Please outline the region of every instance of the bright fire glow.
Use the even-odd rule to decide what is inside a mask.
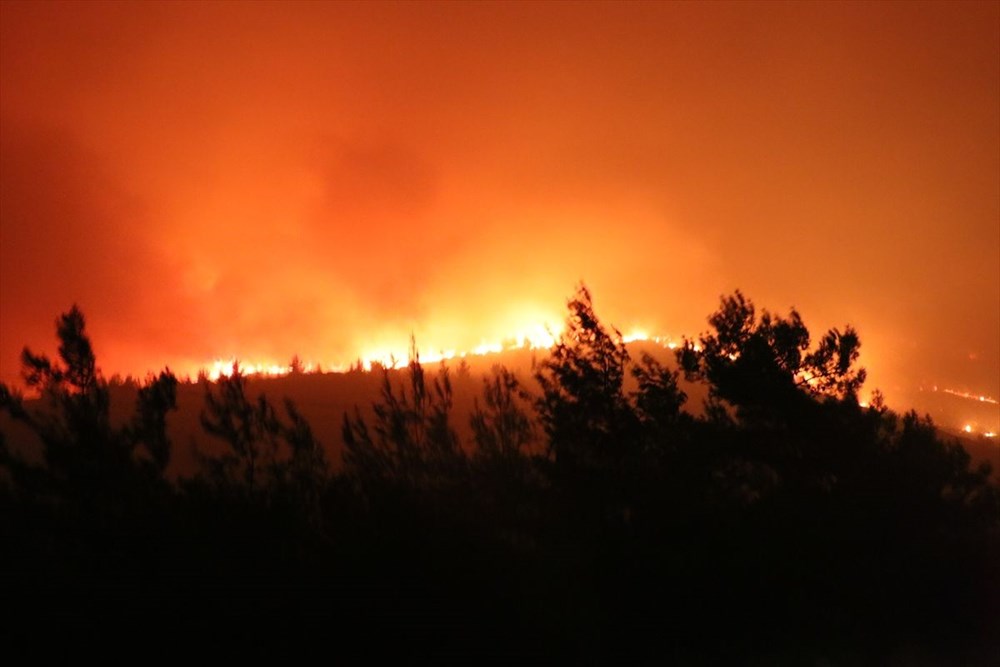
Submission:
[[[435,363],[473,356],[483,356],[511,350],[538,350],[551,348],[558,340],[562,330],[547,324],[535,324],[524,328],[518,332],[499,341],[484,341],[470,349],[461,351],[453,348],[422,347],[418,345],[419,360],[423,363]],[[396,345],[385,345],[366,349],[353,364],[335,363],[326,364],[322,367],[331,372],[345,372],[359,363],[363,370],[370,371],[373,367],[404,368],[411,362],[409,349]],[[238,363],[241,374],[271,377],[287,375],[292,372],[291,366],[270,361],[244,362],[231,358],[216,360],[206,367],[199,368],[210,380],[215,381],[222,377],[229,377],[233,371],[234,363]],[[680,344],[672,337],[651,335],[643,329],[633,329],[621,337],[624,343],[644,342],[653,343],[665,349],[676,350]],[[303,372],[314,372],[320,369],[320,365],[313,363],[303,363]],[[693,348],[700,351],[700,346],[696,343]]]
[[[234,367],[238,367],[242,375],[256,375],[272,377],[290,374],[292,370],[291,366],[269,363],[244,363],[234,359],[228,360],[215,360],[208,369],[204,369],[206,375],[210,380],[215,381],[222,377],[228,377],[232,375]],[[313,370],[312,365],[304,365],[303,369],[307,372]]]
[[[997,437],[997,432],[990,430],[978,431],[978,425],[974,424],[965,424],[961,430],[967,434],[977,434],[987,438],[993,438]]]
[[[801,383],[803,382],[812,387],[818,386],[819,382],[819,378],[812,372],[805,370],[800,370],[795,376],[796,381]],[[735,360],[736,355],[729,355],[731,360]]]
[[[547,324],[537,324],[524,327],[517,333],[499,340],[482,342],[468,350],[458,350],[452,347],[424,348],[418,345],[418,357],[422,363],[431,364],[469,357],[480,357],[515,350],[541,350],[551,348],[558,340],[562,330]],[[371,371],[373,367],[396,368],[406,368],[411,362],[409,348],[391,344],[367,349],[352,364],[334,363],[321,365],[314,363],[302,363],[301,371],[308,373],[317,372],[323,369],[329,372],[346,372],[352,369]],[[242,374],[269,377],[285,376],[292,372],[292,366],[268,361],[243,362],[239,361],[238,366]],[[620,337],[625,344],[640,342],[652,343],[668,350],[676,350],[680,345],[675,338],[666,336],[652,335],[643,329],[635,328]],[[231,376],[237,359],[216,359],[206,367],[199,369],[212,381]],[[998,404],[997,400],[985,395],[933,387],[936,391],[981,403]],[[818,379],[803,371],[796,378],[812,386]],[[960,430],[967,434],[974,434],[978,430],[970,423],[965,423]],[[984,431],[980,434],[988,439],[998,437],[995,431]],[[858,404],[863,408],[869,407],[869,401],[862,401]],[[694,350],[701,350],[700,344],[693,343]]]
[[[630,343],[636,341],[646,341],[650,340],[650,336],[646,332],[642,330],[636,329],[623,336],[623,341],[626,343]]]
[[[948,388],[940,390],[944,393],[965,399],[972,400],[984,403],[988,403],[996,405],[1000,403],[998,400],[988,396],[972,394],[967,392],[962,392],[949,389]]]
[[[498,341],[483,341],[469,350],[457,350],[452,347],[418,346],[419,360],[423,363],[436,363],[471,356],[481,356],[500,353],[507,350],[523,350],[550,349],[558,339],[561,329],[557,329],[545,324],[537,324],[525,328],[515,334]],[[360,355],[359,360],[364,370],[371,370],[374,364],[388,368],[405,368],[411,361],[409,348],[391,345],[367,349]]]

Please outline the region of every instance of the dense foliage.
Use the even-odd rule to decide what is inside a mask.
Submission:
[[[164,476],[171,449],[166,428],[177,382],[168,371],[149,379],[139,391],[133,416],[114,427],[107,392],[76,307],[57,322],[60,362],[24,351],[25,379],[42,400],[32,403],[0,384],[0,406],[41,440],[44,457],[32,465],[0,440],[2,527],[10,604],[44,604],[48,621],[26,620],[25,633],[61,632],[93,640],[93,631],[214,641],[236,651],[264,643],[319,642],[332,654],[403,652],[480,655],[538,654],[592,662],[658,659],[713,663],[725,659],[839,664],[874,661],[986,662],[997,656],[995,625],[1000,613],[1000,494],[985,465],[975,469],[960,444],[942,439],[929,419],[857,403],[864,376],[856,364],[860,342],[852,328],[828,331],[814,348],[799,314],[759,313],[740,292],[723,299],[705,334],[678,349],[676,370],[648,356],[634,362],[617,332],[601,324],[585,287],[570,300],[566,329],[528,382],[500,366],[485,382],[470,419],[471,440],[463,443],[453,423],[453,390],[447,371],[430,377],[415,357],[405,386],[395,386],[387,372],[370,418],[359,410],[343,417],[344,461],[333,466],[294,403],[277,410],[265,395],[250,398],[240,370],[207,386],[201,426],[226,446],[224,455],[201,454],[201,473],[175,482]],[[678,374],[708,387],[704,411],[688,411]]]

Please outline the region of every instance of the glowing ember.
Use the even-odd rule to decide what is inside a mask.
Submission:
[[[998,400],[988,396],[972,394],[967,392],[961,392],[945,388],[941,390],[944,393],[965,399],[972,400],[984,403],[988,403],[996,405],[999,404]]]

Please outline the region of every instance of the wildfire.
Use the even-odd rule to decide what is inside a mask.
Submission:
[[[424,363],[435,363],[473,356],[482,356],[499,353],[510,350],[550,349],[558,339],[560,331],[539,323],[501,340],[483,341],[470,350],[457,350],[453,348],[434,348],[418,350],[419,360]],[[410,351],[394,346],[385,346],[380,348],[370,349],[363,352],[359,359],[363,370],[370,370],[375,364],[386,368],[405,367],[411,362]]]
[[[623,336],[623,340],[625,343],[629,343],[637,341],[649,341],[652,337],[648,335],[645,331],[636,329]]]
[[[978,425],[966,423],[961,430],[964,434],[973,435],[977,435],[989,439],[997,438],[997,432],[990,430],[984,430],[980,431]]]
[[[469,350],[459,350],[452,348],[438,348],[422,349],[417,352],[421,363],[435,363],[470,357],[478,357],[515,350],[539,350],[551,348],[559,339],[561,329],[544,324],[537,324],[523,328],[518,332],[501,340],[483,341]],[[387,345],[365,350],[354,364],[333,363],[323,366],[331,372],[345,372],[354,367],[369,371],[374,367],[403,368],[411,362],[410,351],[397,346]],[[294,371],[290,365],[266,361],[248,363],[232,358],[215,360],[209,365],[198,370],[212,381],[232,375],[235,363],[242,374],[275,377],[287,375]],[[679,345],[675,338],[653,335],[642,329],[634,329],[621,336],[625,344],[637,342],[653,343],[669,350],[677,349]],[[301,370],[305,372],[315,372],[321,367],[314,363],[303,363]]]
[[[997,399],[988,396],[972,394],[967,392],[961,392],[945,388],[941,390],[944,393],[965,399],[972,400],[979,402],[992,404],[996,405],[1000,404]]]
[[[513,350],[541,350],[551,348],[559,339],[562,329],[543,324],[535,324],[501,340],[483,341],[468,350],[459,350],[452,348],[433,348],[418,351],[419,360],[423,363],[437,363],[472,357],[481,357]],[[368,349],[361,354],[353,364],[331,363],[322,367],[330,372],[346,372],[352,369],[371,371],[373,367],[404,368],[411,363],[410,351],[399,346],[387,345]],[[239,361],[238,368],[242,374],[266,377],[278,377],[290,374],[295,370],[291,365],[264,361],[250,363]],[[674,350],[681,345],[676,338],[654,335],[643,329],[635,328],[622,335],[621,340],[627,344],[638,342],[655,344],[665,349]],[[199,371],[212,381],[231,376],[237,359],[216,359]],[[942,393],[981,403],[997,405],[998,401],[992,397],[949,389],[940,389]],[[981,431],[971,423],[965,423],[960,430],[968,435],[978,433],[983,437],[991,439],[996,438],[998,434],[991,430]],[[298,367],[299,371],[307,373],[318,372],[321,367],[315,363],[304,362]],[[798,378],[812,385],[817,380],[805,373]],[[858,404],[865,408],[869,406],[868,400]],[[695,342],[694,347],[698,351],[701,347]]]
[[[230,377],[235,369],[237,366],[243,375],[256,375],[272,377],[280,376],[289,374],[292,370],[291,366],[286,366],[270,363],[244,363],[234,359],[228,360],[215,360],[210,367],[204,370],[206,375],[210,380],[215,381],[222,377]],[[310,364],[305,370],[313,370]]]

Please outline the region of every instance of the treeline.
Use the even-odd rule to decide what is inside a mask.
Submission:
[[[567,327],[527,384],[502,366],[485,379],[471,417],[469,442],[457,435],[449,371],[428,374],[416,358],[399,386],[387,371],[372,412],[343,415],[343,461],[333,463],[294,404],[251,395],[239,371],[207,387],[200,425],[226,446],[222,452],[200,452],[198,474],[172,481],[165,474],[172,448],[165,425],[176,404],[177,380],[166,370],[139,388],[133,415],[122,423],[111,419],[109,385],[99,374],[80,310],[74,308],[58,320],[59,361],[24,350],[24,378],[42,400],[32,403],[0,384],[0,407],[42,442],[43,461],[30,464],[12,443],[0,438],[0,504],[9,608],[43,609],[20,619],[23,636],[73,636],[84,642],[125,636],[215,643],[230,652],[263,645],[324,645],[331,655],[402,653],[496,657],[531,654],[588,662],[658,659],[711,664],[720,660],[844,664],[874,661],[987,662],[1000,656],[995,632],[1000,613],[1000,490],[957,443],[941,439],[929,418],[891,412],[878,397],[866,408],[856,398],[866,374],[856,366],[860,342],[852,328],[828,331],[814,346],[800,315],[760,312],[738,292],[722,299],[706,333],[676,351],[676,366],[645,356],[633,361],[618,333],[603,326],[584,287],[568,304]],[[686,411],[679,375],[708,388],[703,416]]]

